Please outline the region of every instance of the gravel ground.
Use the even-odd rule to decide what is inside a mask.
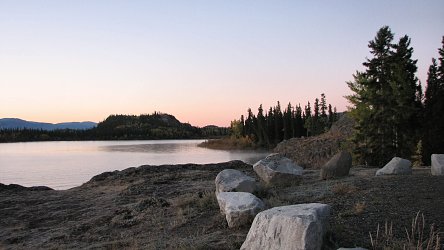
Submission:
[[[0,185],[0,249],[24,249],[53,248],[76,249],[80,248],[119,249],[126,248],[137,249],[238,249],[248,233],[249,227],[229,229],[218,208],[214,193],[214,179],[221,170],[228,168],[238,169],[254,177],[251,165],[236,161],[226,163],[200,165],[188,164],[184,165],[146,166],[101,174],[92,178],[88,183],[70,190],[58,191],[41,188],[25,188],[14,185]],[[350,175],[345,178],[323,181],[319,180],[319,170],[306,170],[301,184],[283,187],[264,188],[256,195],[264,200],[268,207],[314,202],[322,202],[332,206],[332,211],[326,249],[358,246],[371,248],[369,233],[375,234],[378,224],[382,227],[387,222],[392,223],[394,240],[405,238],[405,228],[411,229],[411,222],[419,210],[423,213],[427,226],[425,230],[428,234],[428,225],[433,223],[438,230],[444,231],[444,176],[430,176],[430,169],[415,169],[411,176],[392,176],[374,177],[375,169],[353,168]]]

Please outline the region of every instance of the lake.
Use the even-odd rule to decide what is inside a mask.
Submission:
[[[266,156],[268,152],[252,151],[235,151],[215,150],[197,147],[204,140],[146,140],[142,141],[85,141],[51,142],[0,143],[0,183],[7,184],[13,183],[25,186],[46,186],[56,189],[67,189],[78,186],[92,178],[93,176],[107,171],[122,170],[129,167],[137,167],[141,165],[151,165],[197,163],[202,164],[224,162],[234,160],[240,160],[252,164]]]

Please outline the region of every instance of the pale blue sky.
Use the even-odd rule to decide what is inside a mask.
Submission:
[[[18,117],[31,120],[55,122],[88,120],[99,121],[114,113],[136,114],[160,111],[174,114],[182,121],[201,126],[208,124],[229,126],[229,121],[245,113],[248,107],[255,109],[262,103],[266,107],[280,102],[304,105],[324,92],[328,101],[343,111],[347,104],[343,96],[349,93],[345,82],[352,79],[352,75],[369,55],[367,45],[382,25],[389,25],[397,38],[405,34],[411,37],[414,50],[414,58],[418,59],[418,76],[425,85],[426,73],[432,57],[436,57],[444,31],[444,1],[254,1],[40,1],[0,0],[0,117]]]

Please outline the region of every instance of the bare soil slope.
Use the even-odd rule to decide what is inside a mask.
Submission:
[[[147,166],[106,173],[96,176],[82,186],[63,191],[46,190],[42,188],[32,189],[9,185],[0,185],[0,248],[12,249],[63,248],[69,249],[92,248],[121,249],[121,248],[144,249],[238,249],[246,237],[249,227],[230,229],[226,226],[225,218],[220,214],[214,194],[214,180],[218,172],[226,168],[238,169],[257,178],[250,165],[237,161],[225,163],[202,165]],[[419,210],[425,214],[426,222],[435,223],[443,232],[444,226],[444,177],[431,176],[428,169],[415,170],[412,176],[373,177],[376,169],[353,168],[351,176],[337,180],[320,181],[318,170],[306,170],[304,180],[301,185],[276,188],[265,188],[256,195],[263,199],[269,207],[282,205],[315,202],[330,204],[333,209],[327,249],[334,249],[339,246],[348,247],[357,246],[370,247],[369,231],[375,231],[378,224],[382,224],[386,221],[392,221],[395,235],[404,237],[404,227],[410,227],[411,220]]]

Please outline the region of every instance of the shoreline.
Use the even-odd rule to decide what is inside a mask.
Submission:
[[[178,138],[180,139],[102,139],[92,140],[94,139],[76,140],[37,140],[17,141],[0,141],[0,145],[2,144],[23,143],[28,143],[49,142],[102,142],[100,141],[106,142],[110,142],[114,141],[118,142],[127,141],[164,141],[162,140],[169,141],[174,141],[181,140],[179,141],[194,140],[212,140],[214,139],[202,138],[192,138],[182,139]],[[213,140],[218,140],[216,139],[215,139]]]
[[[81,186],[66,190],[7,189],[0,187],[0,215],[3,219],[0,223],[0,248],[84,248],[88,247],[107,248],[193,248],[218,249],[238,249],[244,240],[249,230],[249,226],[233,229],[228,228],[224,217],[220,214],[214,193],[215,188],[214,181],[217,174],[225,168],[237,169],[258,179],[250,165],[237,160],[218,164],[187,164],[131,167],[121,171],[105,172],[95,176]],[[382,225],[386,221],[393,221],[395,237],[401,237],[405,234],[404,226],[408,228],[412,219],[419,210],[424,213],[427,224],[434,223],[442,232],[444,228],[444,215],[442,209],[444,198],[440,193],[444,188],[444,178],[430,175],[429,169],[415,169],[412,176],[393,176],[375,177],[376,168],[361,168],[353,167],[349,177],[324,181],[319,180],[319,170],[305,170],[301,184],[280,188],[268,188],[257,194],[263,200],[268,208],[282,205],[319,202],[331,205],[333,213],[329,223],[333,241],[331,244],[337,247],[348,247],[353,246],[370,247],[369,232],[375,232],[378,224]],[[355,210],[356,204],[360,204],[362,210]]]
[[[239,138],[226,137],[222,138],[212,139],[207,139],[203,142],[197,145],[200,147],[219,150],[269,150],[269,151],[273,148],[265,148],[258,145],[254,144],[255,143],[247,138]]]
[[[95,141],[41,142],[0,144],[0,156],[1,160],[0,177],[0,183],[9,184],[11,183],[29,187],[43,185],[59,190],[64,190],[83,184],[95,175],[108,171],[121,170],[130,167],[135,167],[147,164],[155,165],[195,163],[200,164],[215,163],[238,159],[250,163],[254,163],[265,156],[269,152],[259,151],[225,151],[213,150],[197,147],[198,143],[204,140],[139,140],[135,141]]]

